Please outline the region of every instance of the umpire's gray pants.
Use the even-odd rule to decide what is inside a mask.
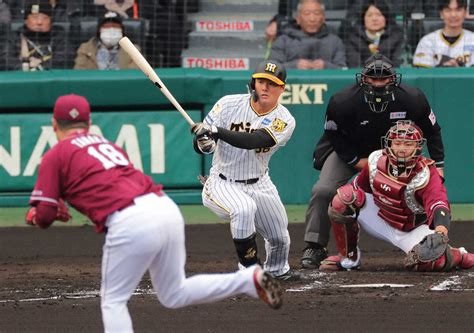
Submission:
[[[307,210],[305,220],[306,227],[304,240],[307,242],[319,243],[320,245],[327,246],[329,238],[331,227],[327,211],[330,203],[339,187],[347,183],[350,178],[358,171],[340,159],[336,152],[332,152],[327,158],[323,166],[318,180],[313,187],[310,201]]]

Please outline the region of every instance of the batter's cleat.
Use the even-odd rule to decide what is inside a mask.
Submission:
[[[274,277],[276,279],[283,282],[290,282],[297,281],[301,280],[301,274],[298,272],[294,270],[290,269],[285,273]]]
[[[462,260],[459,266],[460,268],[465,269],[469,269],[473,267],[474,267],[474,254],[472,253],[467,252],[467,251],[464,247],[460,247],[459,250],[462,255]]]
[[[319,269],[322,270],[338,271],[342,271],[359,270],[361,263],[361,254],[359,248],[357,248],[357,256],[355,260],[350,259],[339,255],[331,256],[322,261]]]
[[[259,298],[264,302],[274,309],[279,309],[282,304],[282,289],[279,282],[269,273],[265,271],[261,268],[257,267],[254,272],[253,278],[254,282]]]
[[[327,259],[328,255],[326,248],[322,247],[321,248],[317,248],[309,247],[309,246],[304,249],[302,258],[301,259],[301,264],[302,268],[315,269],[319,268],[320,265],[322,260]]]

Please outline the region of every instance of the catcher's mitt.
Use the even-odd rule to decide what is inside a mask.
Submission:
[[[408,253],[407,258],[407,266],[411,266],[420,263],[425,263],[434,261],[439,258],[445,253],[448,246],[448,236],[442,233],[437,232],[432,234],[425,236],[420,243],[413,247],[413,249]]]

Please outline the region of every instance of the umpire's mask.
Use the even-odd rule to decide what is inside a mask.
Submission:
[[[390,60],[381,54],[376,54],[367,59],[361,73],[356,74],[356,81],[358,85],[362,87],[364,94],[365,101],[369,104],[371,111],[378,113],[385,111],[388,105],[388,103],[395,100],[394,91],[401,81],[401,74],[397,74]]]

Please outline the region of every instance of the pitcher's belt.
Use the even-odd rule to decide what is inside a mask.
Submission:
[[[221,179],[229,181],[238,183],[242,183],[248,185],[254,184],[258,182],[259,180],[259,178],[253,178],[245,180],[236,180],[230,179],[221,173],[220,172],[219,176]]]

